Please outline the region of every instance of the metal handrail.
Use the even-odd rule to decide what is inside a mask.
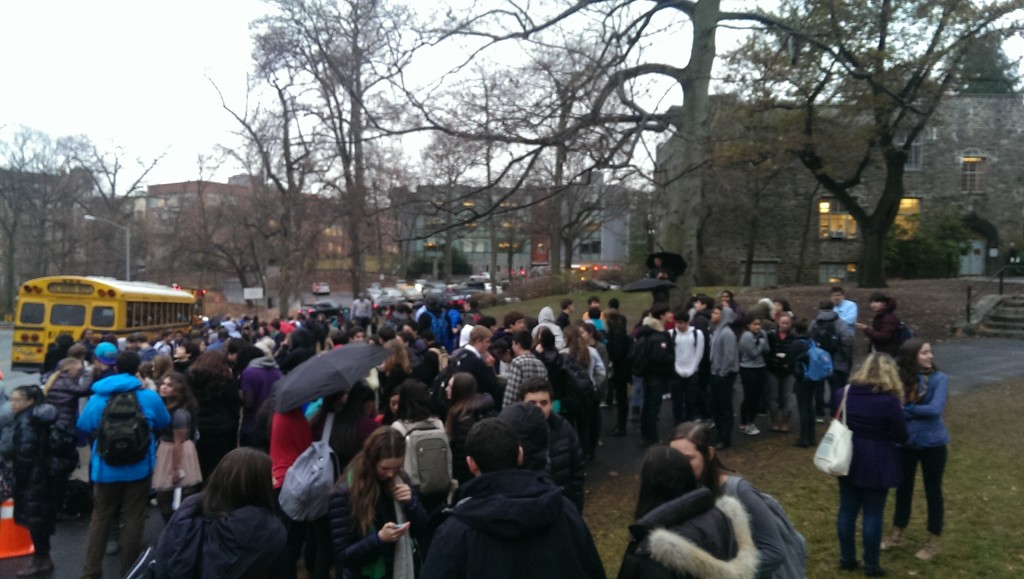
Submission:
[[[998,271],[982,283],[986,284],[990,284],[998,278],[998,295],[1003,295],[1004,289],[1004,281],[1008,270],[1024,272],[1024,263],[1011,263],[1003,266]],[[966,322],[971,323],[971,308],[973,287],[968,285],[967,289],[966,312]]]

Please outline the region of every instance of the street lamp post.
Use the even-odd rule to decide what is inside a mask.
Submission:
[[[97,217],[93,215],[86,214],[82,217],[87,221],[100,221],[112,225],[121,229],[125,232],[125,253],[126,281],[131,281],[131,273],[130,269],[131,257],[130,249],[131,239],[131,233],[130,224],[122,225],[107,219]]]

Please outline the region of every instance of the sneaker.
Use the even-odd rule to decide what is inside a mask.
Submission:
[[[751,436],[758,435],[762,432],[753,424],[749,424],[744,432],[744,433]]]
[[[823,416],[817,416],[815,420],[817,424],[823,424],[825,420],[825,417]]]
[[[941,553],[940,541],[940,537],[935,535],[930,535],[926,543],[915,555],[916,558],[923,561],[931,561],[936,556]]]
[[[665,393],[667,394],[663,394],[662,399],[665,400],[670,400],[671,398],[671,394],[669,393]]]

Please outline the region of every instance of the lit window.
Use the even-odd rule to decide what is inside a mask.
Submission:
[[[900,200],[898,212],[895,222],[895,234],[897,238],[904,239],[912,238],[916,233],[919,224],[921,208],[921,198],[905,197]]]
[[[964,194],[980,194],[984,192],[983,187],[983,178],[985,170],[985,158],[980,156],[963,156],[961,159],[961,189]]]
[[[855,239],[857,231],[856,221],[840,203],[834,199],[822,197],[818,204],[819,214],[819,235],[821,239]]]
[[[819,263],[819,283],[824,284],[834,284],[842,282],[855,281],[857,276],[857,265],[854,263]]]

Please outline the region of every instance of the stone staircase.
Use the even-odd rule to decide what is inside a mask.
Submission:
[[[997,305],[991,309],[981,322],[975,329],[975,333],[981,336],[1024,339],[1024,294],[1003,297]]]

